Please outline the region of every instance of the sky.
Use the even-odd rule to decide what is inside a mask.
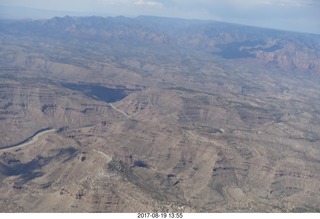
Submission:
[[[222,21],[264,27],[294,31],[314,33],[320,34],[320,0],[53,0],[0,0],[0,18],[30,18],[35,19],[69,15],[72,16],[90,16],[94,15],[101,16],[130,16],[148,15],[168,17],[175,17],[193,19],[200,19]]]

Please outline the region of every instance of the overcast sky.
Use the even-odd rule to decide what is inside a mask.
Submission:
[[[66,15],[77,16],[81,15],[86,16],[91,15],[114,16],[121,15],[128,16],[149,15],[186,18],[205,19],[232,22],[251,25],[304,32],[316,33],[320,34],[320,0],[51,0],[0,0],[0,17],[4,18],[43,18],[55,16],[62,16]],[[40,10],[32,10],[34,9],[42,9]]]

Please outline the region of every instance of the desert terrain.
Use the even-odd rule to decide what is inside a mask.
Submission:
[[[97,17],[57,17],[49,20],[23,21],[0,20],[0,212],[320,212],[320,35],[287,32],[215,22],[149,17],[126,18],[122,17],[107,18]]]

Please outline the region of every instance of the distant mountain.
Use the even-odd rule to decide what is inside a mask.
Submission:
[[[167,43],[167,37],[151,30],[151,29],[141,25],[137,22],[135,20],[123,17],[110,18],[96,17],[73,17],[67,16],[65,17],[55,17],[49,20],[23,21],[6,21],[1,23],[1,29],[3,33],[16,35],[19,36],[27,36],[51,38],[57,40],[92,40],[104,42],[117,41],[132,43],[150,42],[155,43]]]
[[[219,22],[190,20],[142,16],[137,18],[115,17],[67,17],[55,17],[49,20],[23,21],[14,21],[2,20],[0,24],[0,34],[20,36],[43,37],[58,40],[92,40],[100,42],[119,42],[133,46],[161,46],[167,49],[190,49],[200,51],[204,51],[209,54],[221,56],[226,59],[247,59],[265,64],[278,66],[284,69],[303,71],[319,74],[320,70],[320,35],[306,34],[274,30]]]

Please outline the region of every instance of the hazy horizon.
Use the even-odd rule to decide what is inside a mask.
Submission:
[[[85,0],[77,1],[73,0],[65,1],[59,0],[52,2],[47,2],[36,0],[31,0],[27,2],[20,0],[3,0],[0,4],[0,18],[11,19],[48,19],[57,16],[120,16],[135,17],[140,15],[179,18],[205,20],[212,20],[261,27],[283,30],[320,34],[320,13],[320,5],[318,1],[312,0],[255,0],[246,0],[242,1],[238,0],[227,0],[223,2],[215,0],[211,1],[207,0],[141,0]]]

